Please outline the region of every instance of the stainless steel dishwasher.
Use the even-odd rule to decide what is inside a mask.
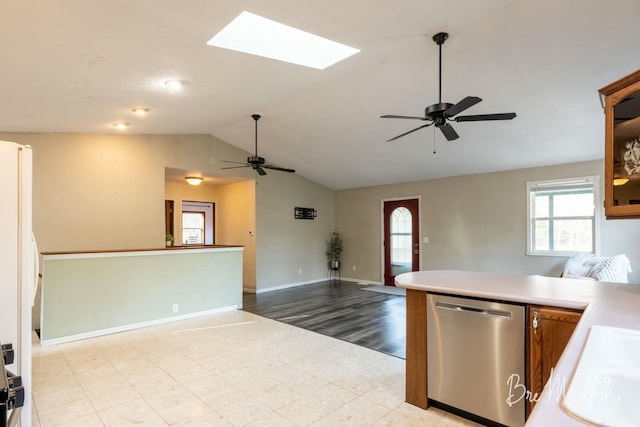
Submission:
[[[510,426],[523,426],[525,421],[525,398],[515,402],[524,389],[525,375],[525,361],[524,306],[512,304],[433,294],[429,294],[427,308],[427,326],[428,398],[446,409],[454,408],[499,424]],[[510,394],[512,405],[508,403]]]

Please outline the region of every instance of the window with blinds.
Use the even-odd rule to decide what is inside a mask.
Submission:
[[[596,253],[596,231],[597,227],[596,214],[596,203],[598,199],[598,176],[559,180],[527,182],[528,204],[528,234],[528,255],[552,255],[565,256],[578,252]]]

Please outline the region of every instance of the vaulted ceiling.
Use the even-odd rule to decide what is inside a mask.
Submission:
[[[207,133],[252,153],[255,129],[251,113],[262,113],[259,130],[260,154],[272,163],[296,169],[299,174],[331,188],[340,189],[604,158],[603,117],[597,89],[640,68],[639,0],[462,0],[454,1],[412,0],[268,0],[189,0],[180,2],[173,0],[67,0],[59,2],[10,1],[2,4],[3,26],[1,33],[0,132],[54,132],[115,133],[112,123],[123,120],[131,124],[125,133],[156,134]],[[322,71],[207,46],[206,41],[244,10],[359,48],[362,52]],[[512,121],[456,123],[459,140],[448,142],[431,126],[393,142],[384,141],[421,123],[378,118],[384,114],[421,116],[425,107],[438,101],[438,49],[430,37],[441,30],[451,34],[443,49],[443,101],[455,103],[470,94],[484,99],[464,114],[518,112]],[[181,93],[169,94],[163,82],[172,78],[189,82]],[[135,117],[130,110],[137,105],[152,109],[146,117]]]

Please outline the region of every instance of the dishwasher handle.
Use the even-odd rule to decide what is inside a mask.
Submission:
[[[503,318],[511,319],[512,315],[509,311],[497,310],[488,308],[484,308],[466,305],[448,303],[446,302],[436,302],[436,308],[447,310],[470,313],[487,316]]]

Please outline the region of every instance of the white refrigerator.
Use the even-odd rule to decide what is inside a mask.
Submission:
[[[30,147],[0,140],[0,311],[0,343],[5,344],[12,344],[15,356],[14,363],[7,366],[10,371],[21,377],[25,392],[24,404],[19,414],[18,426],[25,427],[31,426],[31,361],[32,327],[31,313],[33,301],[34,284],[37,278],[36,267],[35,244],[32,238],[32,151]]]

